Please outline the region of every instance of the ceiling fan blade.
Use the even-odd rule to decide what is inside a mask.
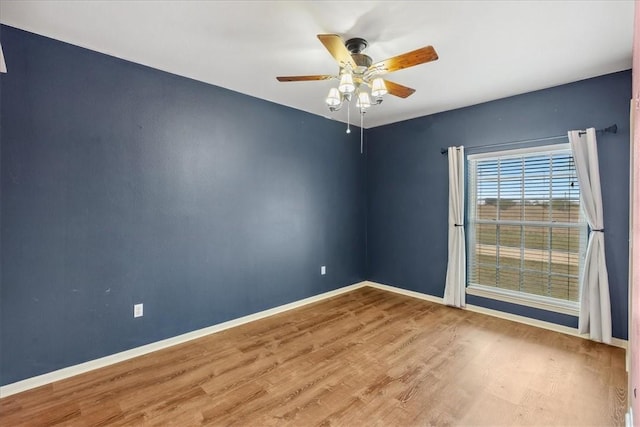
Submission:
[[[357,66],[352,57],[344,42],[340,36],[333,34],[318,34],[318,38],[333,57],[334,57],[341,67],[348,65],[350,65],[354,70]]]
[[[278,81],[282,82],[305,81],[328,80],[335,77],[331,75],[308,75],[306,76],[282,76],[276,77]]]
[[[389,94],[402,98],[406,98],[414,93],[415,89],[404,86],[387,80],[384,80],[385,85]]]
[[[380,61],[371,65],[368,69],[381,73],[386,73],[395,71],[432,61],[437,60],[438,56],[435,50],[432,46],[427,46],[422,48],[396,56],[383,61]]]

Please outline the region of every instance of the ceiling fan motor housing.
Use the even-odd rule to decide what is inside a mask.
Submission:
[[[356,63],[357,67],[353,72],[357,74],[363,74],[370,66],[373,62],[371,57],[361,52],[368,46],[368,42],[362,38],[351,38],[344,43],[350,53],[353,60]]]
[[[368,68],[372,63],[372,58],[367,55],[363,54],[352,54],[352,57],[354,61],[357,65],[359,67],[363,67]]]

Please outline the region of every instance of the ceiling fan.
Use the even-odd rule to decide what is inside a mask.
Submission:
[[[354,93],[357,99],[356,104],[362,114],[371,104],[371,99],[367,90],[369,88],[376,104],[381,104],[383,95],[387,93],[405,99],[416,91],[414,89],[383,79],[382,75],[439,59],[433,46],[428,46],[405,53],[382,61],[374,62],[371,57],[363,53],[368,44],[364,38],[352,38],[344,42],[340,36],[335,34],[319,34],[317,37],[338,63],[339,67],[338,75],[281,76],[276,79],[281,82],[307,81],[336,79],[340,80],[339,87],[331,89],[326,99],[326,103],[331,111],[339,110],[344,101],[350,102]]]

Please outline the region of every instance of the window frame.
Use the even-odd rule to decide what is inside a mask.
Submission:
[[[578,299],[573,301],[519,291],[472,283],[470,271],[475,258],[471,248],[475,248],[475,224],[486,224],[548,227],[552,230],[554,227],[563,228],[576,228],[580,230],[580,241],[578,273],[578,287],[581,282],[589,229],[582,208],[582,201],[580,197],[580,221],[575,223],[553,221],[552,217],[545,221],[507,220],[475,220],[472,210],[476,205],[477,183],[473,174],[472,161],[507,159],[547,154],[551,156],[558,153],[572,155],[570,143],[557,144],[496,151],[490,151],[468,155],[466,160],[467,166],[467,186],[465,217],[467,244],[467,274],[466,293],[472,295],[574,316],[579,316],[580,289],[578,289]],[[523,242],[519,247],[523,248]]]

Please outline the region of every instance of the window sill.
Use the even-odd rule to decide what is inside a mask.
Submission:
[[[517,292],[503,289],[495,288],[474,284],[470,284],[466,289],[467,294],[501,301],[540,309],[569,315],[578,317],[579,313],[579,306],[577,302],[565,301],[547,297]]]

